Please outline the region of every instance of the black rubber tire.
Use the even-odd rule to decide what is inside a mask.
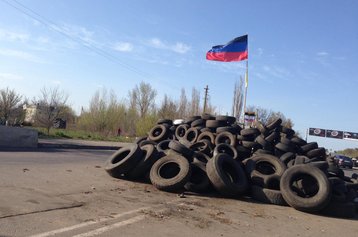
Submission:
[[[213,144],[215,144],[215,135],[211,132],[204,132],[200,134],[199,135],[197,139],[199,141],[203,140],[204,139],[211,140],[209,141]]]
[[[197,151],[198,152],[194,152],[193,157],[193,162],[197,161],[200,162],[204,163],[206,164],[210,159],[210,157],[204,153]]]
[[[167,139],[168,135],[168,131],[169,131],[168,127],[162,124],[159,124],[155,126],[149,131],[148,138],[148,140],[155,141],[155,142],[159,142],[163,140]]]
[[[149,144],[152,145],[156,146],[158,144],[156,142],[148,140],[144,140],[140,141],[139,143],[137,143],[139,146],[140,147],[144,146]]]
[[[215,156],[219,154],[224,153],[228,155],[233,159],[237,159],[238,155],[238,153],[236,149],[232,146],[228,144],[224,143],[220,143],[222,144],[219,144],[215,147],[213,152],[213,156]]]
[[[280,134],[277,132],[275,131],[271,133],[266,137],[265,136],[265,140],[272,143],[277,143],[275,142],[279,141],[280,137]]]
[[[326,172],[329,166],[327,161],[314,161],[316,162],[311,162],[307,163],[307,165],[311,165],[314,166],[319,169],[323,171],[324,172]]]
[[[186,131],[184,138],[185,139],[191,143],[192,144],[193,144],[197,141],[199,134],[199,130],[196,128],[192,128],[194,127],[190,128]]]
[[[318,147],[318,146],[317,142],[309,142],[311,143],[307,143],[306,145],[301,146],[302,152],[305,154],[311,150],[319,148]]]
[[[296,132],[292,129],[285,126],[282,126],[281,131],[282,133],[287,134],[285,135],[289,138],[292,138],[295,133]]]
[[[179,140],[183,138],[184,138],[186,132],[189,128],[190,127],[186,124],[183,124],[179,125],[176,129],[175,134],[175,138],[176,136],[177,140]]]
[[[255,137],[259,135],[260,133],[260,131],[256,128],[245,128],[247,129],[242,129],[240,132],[241,135],[244,136],[255,136]]]
[[[305,164],[310,163],[310,159],[308,157],[304,156],[296,156],[295,159],[294,165]]]
[[[295,145],[291,142],[291,140],[284,136],[281,136],[280,138],[280,142],[287,145],[291,146]]]
[[[168,147],[173,150],[182,155],[189,160],[190,163],[193,159],[193,156],[194,152],[190,149],[184,145],[177,141],[174,140],[169,142]]]
[[[206,123],[206,127],[210,128],[215,129],[219,127],[222,127],[227,125],[224,121],[218,120],[207,120]]]
[[[226,127],[219,127],[216,129],[216,133],[219,134],[223,132],[229,132],[233,134],[236,134],[237,133],[237,129],[233,127],[229,126],[224,126]]]
[[[277,143],[275,146],[275,148],[285,153],[288,152],[293,152],[294,150],[292,146],[286,144],[279,142],[281,143]]]
[[[211,184],[206,172],[206,167],[205,163],[195,161],[191,163],[191,166],[192,174],[189,179],[189,180],[184,186],[185,189],[192,192],[201,193],[208,191],[208,190],[211,185]]]
[[[135,168],[131,170],[128,176],[129,178],[134,179],[138,179],[144,177],[146,173],[150,170],[154,163],[159,159],[158,152],[155,147],[154,145],[148,144],[143,146],[139,148],[142,150],[142,158],[139,162],[135,167]]]
[[[240,141],[255,141],[255,140],[257,136],[255,135],[241,136],[243,135],[237,135],[237,140]]]
[[[268,150],[260,149],[256,150],[253,154],[253,155],[264,154],[272,155],[272,152]]]
[[[235,146],[236,144],[236,136],[229,132],[222,132],[218,134],[215,139],[215,145],[217,145],[223,143],[230,144],[228,145]]]
[[[206,121],[206,120],[200,118],[200,119],[195,120],[191,123],[191,127],[196,127],[203,126],[204,128]]]
[[[240,145],[237,145],[235,148],[238,154],[238,155],[237,159],[242,161],[243,160],[249,157],[250,157],[251,153],[251,150],[247,148]]]
[[[240,162],[233,160],[229,155],[221,153],[216,156],[207,162],[206,168],[207,174],[211,182],[216,190],[224,196],[233,197],[243,194],[247,191],[248,187],[248,181],[245,172],[241,166]]]
[[[201,118],[207,120],[215,120],[215,116],[212,115],[207,113],[205,113],[201,115]]]
[[[256,121],[254,124],[255,126],[260,132],[262,134],[265,136],[266,135],[268,131],[264,124],[260,123],[262,122]]]
[[[158,143],[156,147],[158,151],[159,152],[168,153],[166,152],[170,149],[169,147],[169,143],[173,140],[166,139],[168,140],[164,140]]]
[[[313,166],[307,165],[296,165],[288,168],[281,178],[280,185],[280,189],[285,200],[289,205],[296,209],[301,211],[312,212],[317,212],[321,210],[327,206],[330,201],[332,192],[330,183],[324,172],[317,168]],[[307,177],[315,180],[315,184],[311,183],[310,185],[319,187],[317,193],[312,194],[309,196],[302,197],[295,191],[293,187],[293,183],[301,178],[302,179],[307,179]]]
[[[263,187],[269,187],[269,183],[271,179],[273,179],[277,177],[281,177],[287,168],[285,164],[278,158],[274,156],[265,154],[260,154],[252,157],[246,164],[245,169],[253,184]]]
[[[288,152],[284,153],[281,157],[280,155],[280,159],[287,167],[288,162],[295,159],[296,155],[295,153],[291,152]]]
[[[198,119],[201,119],[201,116],[191,116],[191,117],[184,119],[184,123],[190,126],[192,122]]]
[[[150,171],[150,179],[152,184],[158,189],[164,191],[172,192],[181,191],[186,183],[187,183],[190,177],[191,173],[191,169],[190,165],[188,161],[185,157],[178,155],[170,155],[162,158],[156,161],[152,167]]]
[[[318,157],[325,158],[326,156],[326,149],[324,147],[320,147],[315,149],[314,149],[307,152],[306,155],[307,157],[311,158]]]
[[[169,119],[159,119],[157,122],[157,124],[166,124],[170,126],[174,125],[173,124],[173,121]]]
[[[329,176],[338,177],[342,179],[344,178],[344,171],[340,168],[334,165],[329,165],[328,169],[327,170]]]
[[[272,130],[276,128],[280,125],[281,125],[282,121],[282,119],[280,118],[278,118],[274,120],[270,123],[266,125],[266,127],[268,130]]]
[[[205,127],[201,129],[200,130],[201,133],[207,132],[209,132],[213,131],[209,128]]]
[[[255,185],[252,185],[251,188],[251,194],[252,198],[258,201],[265,203],[283,206],[287,206],[287,204],[282,195],[281,191],[278,190],[268,189]]]
[[[231,116],[227,116],[219,115],[218,117],[217,115],[215,119],[219,121],[224,121],[226,124],[230,125],[236,122],[236,117]]]
[[[250,150],[250,151],[254,151],[258,149],[260,146],[259,144],[253,141],[242,141],[241,144],[242,142],[242,146]]]
[[[295,145],[302,146],[308,143],[304,140],[298,137],[294,137],[292,138],[291,139],[291,143],[292,141]]]
[[[260,145],[262,149],[267,150],[272,152],[273,150],[273,146],[271,142],[266,141],[264,137],[262,136],[264,135],[259,135],[261,136],[257,136],[255,140],[255,142],[256,142]]]
[[[356,208],[355,204],[351,202],[341,202],[331,201],[324,209],[320,211],[320,214],[333,217],[346,218],[354,218],[356,214],[355,208]]]
[[[203,140],[201,140],[195,143],[190,146],[190,149],[195,152],[196,151],[198,151],[208,155],[210,155],[211,151],[212,151],[211,146],[212,145],[210,141],[205,139]]]
[[[110,157],[106,162],[105,165],[105,169],[107,173],[111,176],[116,178],[120,178],[124,176],[121,175],[128,175],[129,172],[139,163],[141,158],[142,158],[142,151],[139,147],[138,144],[132,144],[131,146],[127,146],[122,148],[118,150],[112,155]]]

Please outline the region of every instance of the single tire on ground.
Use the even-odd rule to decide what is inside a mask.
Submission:
[[[168,155],[156,161],[152,167],[150,171],[150,179],[152,184],[158,189],[164,191],[172,192],[179,191],[182,189],[189,179],[191,174],[191,169],[190,165],[188,161],[185,157],[178,155]]]
[[[296,209],[301,211],[312,212],[317,212],[321,210],[327,206],[330,201],[332,192],[330,183],[324,172],[317,168],[313,166],[307,165],[302,164],[293,166],[285,171],[281,178],[280,185],[280,189],[285,200],[289,205]],[[305,192],[297,192],[293,184],[300,180],[308,180],[302,189],[316,189],[316,192],[309,193],[309,195],[305,194]]]
[[[124,147],[115,152],[106,162],[105,165],[105,169],[107,173],[113,177],[119,178],[123,175],[127,175],[140,161],[142,157],[142,151],[139,147],[138,144],[133,144],[130,146]]]
[[[206,167],[207,174],[211,182],[216,190],[225,196],[234,197],[239,195],[245,193],[248,188],[248,181],[245,173],[242,167],[238,161],[234,160],[228,154],[221,153],[209,160]]]

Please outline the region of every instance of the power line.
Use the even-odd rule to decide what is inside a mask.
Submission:
[[[23,4],[15,0],[11,0],[18,5],[16,5],[7,0],[2,0],[3,2],[22,13],[48,27],[49,29],[58,33],[64,36],[69,39],[78,43],[89,50],[107,59],[108,60],[118,64],[130,71],[135,73],[146,79],[151,76],[147,73],[140,70],[123,62],[123,61],[119,59],[115,56],[98,47],[97,47],[90,43],[84,40],[79,37],[77,38],[73,37],[69,34],[63,31],[60,26],[48,19],[42,16],[33,10],[29,8]]]

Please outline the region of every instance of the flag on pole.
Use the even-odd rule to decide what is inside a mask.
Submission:
[[[212,49],[207,52],[206,57],[207,60],[221,61],[225,62],[240,61],[247,59],[248,59],[248,37],[249,36],[245,35],[244,36],[238,37],[234,39],[228,43],[224,45],[221,45],[213,46]]]

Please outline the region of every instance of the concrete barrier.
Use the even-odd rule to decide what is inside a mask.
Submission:
[[[38,132],[35,130],[27,128],[15,127],[1,126],[0,124],[0,148],[36,148],[38,144]]]

